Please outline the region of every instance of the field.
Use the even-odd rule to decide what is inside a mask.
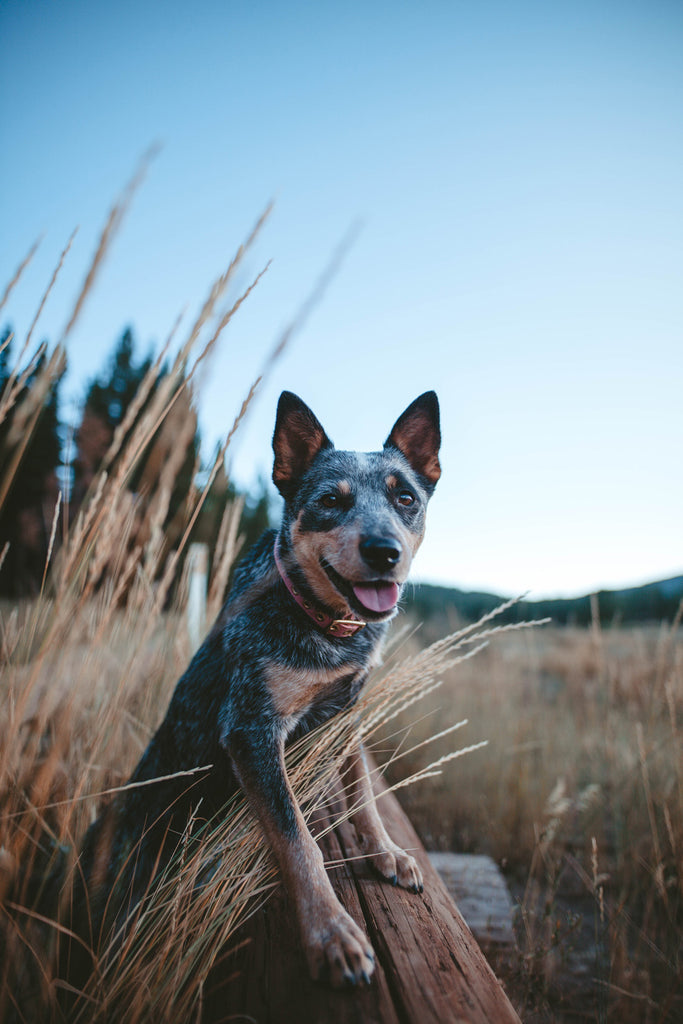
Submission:
[[[399,640],[390,654],[381,693],[398,678],[399,705],[412,688],[418,696],[438,678],[444,682],[383,726],[370,740],[394,784],[421,772],[453,750],[453,736],[427,743],[434,735],[466,717],[470,722],[456,733],[462,745],[488,740],[488,746],[438,766],[397,792],[428,848],[489,853],[502,865],[516,899],[519,953],[496,964],[524,1021],[674,1021],[680,1013],[681,895],[683,884],[683,635],[669,628],[571,630],[542,626],[491,637],[488,647],[452,668],[421,651],[420,633]],[[109,790],[123,784],[161,714],[190,651],[183,615],[111,611],[103,594],[64,621],[51,602],[2,608],[4,670],[2,700],[9,709],[2,735],[3,878],[7,887],[29,862],[31,885],[54,866],[55,848],[66,859]],[[4,1000],[20,997],[36,987],[35,950],[52,948],[56,937],[23,917],[5,918]],[[115,978],[114,997],[101,987],[102,1014],[144,976],[148,985],[168,956],[183,953],[170,942],[158,944],[152,969],[141,953],[135,969]],[[226,908],[211,949],[202,951],[209,961],[237,925],[246,907],[223,879]],[[21,1007],[29,1020],[52,1004],[48,971],[43,1001]],[[273,879],[266,862],[254,888],[257,900]],[[161,1020],[176,997],[158,994]],[[155,982],[164,991],[170,986],[163,974]],[[189,935],[198,920],[190,913]]]
[[[680,623],[631,629],[601,628],[596,608],[593,629],[496,627],[495,619],[474,627],[430,618],[419,631],[403,630],[377,680],[365,690],[357,707],[292,750],[289,762],[294,790],[314,811],[357,727],[374,750],[428,848],[489,853],[503,867],[518,902],[518,954],[497,965],[526,1021],[672,1022],[683,1019],[682,963],[683,909],[683,637]],[[190,422],[193,374],[247,293],[222,316],[217,307],[244,249],[223,274],[169,368],[163,353],[150,365],[105,446],[78,509],[55,491],[39,510],[50,512],[34,597],[0,605],[0,1019],[62,1021],[54,970],[70,890],[58,886],[76,868],[79,841],[102,805],[125,781],[161,717],[192,649],[187,632],[187,550],[197,524],[213,500],[215,527],[208,597],[209,622],[220,607],[238,544],[240,504],[230,502],[225,479],[217,515],[214,484],[220,481],[226,449],[260,380],[255,381],[211,467],[183,474],[178,424]],[[170,873],[157,882],[121,947],[103,953],[75,1020],[162,1021],[199,1019],[205,978],[246,914],[267,896],[276,876],[253,823],[239,800],[227,810],[225,822],[186,857],[183,846]],[[65,364],[63,350],[30,349],[31,327],[24,348],[28,364],[8,371],[0,401],[0,511]],[[113,210],[65,335],[76,317],[122,211]],[[287,331],[264,366],[264,374],[286,344]],[[14,555],[9,544],[0,548],[0,560]]]
[[[80,840],[102,804],[123,784],[164,712],[172,688],[188,657],[187,620],[181,608],[186,587],[179,588],[177,612],[162,611],[156,588],[143,586],[132,593],[125,611],[112,605],[112,590],[105,586],[84,595],[64,578],[60,600],[46,599],[2,608],[3,671],[0,677],[0,699],[8,711],[1,725],[0,797],[3,901],[1,927],[0,1017],[15,1007],[18,1020],[62,1020],[64,986],[55,970]],[[229,944],[240,921],[266,897],[274,881],[273,865],[242,800],[235,800],[199,844],[181,845],[171,868],[156,879],[122,943],[101,950],[85,996],[72,1020],[186,1020],[200,1013],[204,983],[216,959]],[[401,653],[363,693],[357,705],[295,745],[287,756],[293,788],[312,815],[336,778],[336,772],[358,729],[371,745],[408,706],[416,707],[447,669],[460,662],[487,632],[487,623],[424,649]],[[451,749],[435,761],[421,760],[414,777],[429,777],[443,764],[465,752]],[[68,550],[59,566],[69,565]]]
[[[455,719],[469,718],[465,741],[488,739],[488,747],[444,767],[441,775],[398,792],[427,848],[489,854],[502,866],[516,901],[519,957],[499,965],[524,1020],[673,1021],[683,1018],[682,963],[683,911],[683,632],[666,626],[578,630],[545,626],[492,640],[488,648],[444,677],[444,686],[426,699],[432,714],[410,726],[403,743],[413,745]],[[390,779],[416,766],[410,757],[389,767]]]

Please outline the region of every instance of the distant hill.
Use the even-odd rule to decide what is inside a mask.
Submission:
[[[597,598],[601,624],[672,621],[683,598],[683,575],[673,578],[627,589],[598,591]],[[437,618],[475,622],[507,599],[495,594],[463,591],[455,588],[418,584],[406,591],[405,609],[424,622]],[[591,596],[587,595],[578,598],[520,601],[496,621],[506,622],[520,621],[524,619],[549,617],[558,625],[587,625],[592,621]]]

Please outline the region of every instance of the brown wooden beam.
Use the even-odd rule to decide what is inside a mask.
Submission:
[[[378,803],[391,837],[418,858],[425,878],[425,893],[419,896],[394,887],[376,877],[363,859],[352,823],[338,825],[320,843],[324,853],[333,887],[344,907],[368,933],[378,961],[371,985],[336,992],[309,978],[291,905],[280,887],[264,907],[249,920],[236,938],[239,948],[227,953],[210,978],[204,1004],[203,1023],[215,1024],[224,1019],[250,1020],[263,1024],[461,1024],[520,1024],[519,1019],[425,852],[415,832],[393,795],[385,792]],[[318,833],[335,814],[331,805],[313,827]]]

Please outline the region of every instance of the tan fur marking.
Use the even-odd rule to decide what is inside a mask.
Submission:
[[[273,661],[268,661],[263,666],[264,675],[277,713],[285,717],[301,715],[321,692],[331,687],[340,680],[360,670],[359,664],[348,664],[332,669],[294,669]]]
[[[423,881],[421,870],[415,859],[400,848],[389,836],[379,813],[373,794],[373,789],[362,744],[358,742],[355,749],[351,749],[341,774],[346,787],[347,800],[350,809],[355,807],[353,818],[362,847],[375,868],[385,877],[396,879],[400,885],[413,891],[422,891]]]
[[[355,581],[371,578],[369,571],[360,556],[359,545],[361,537],[360,524],[356,523],[324,532],[308,532],[301,529],[302,511],[291,529],[291,543],[299,565],[309,585],[320,602],[342,618],[347,612],[346,603],[333,586],[320,565],[320,557],[326,559],[344,579]],[[394,522],[394,529],[400,538],[404,554],[399,565],[395,567],[392,576],[398,582],[403,582],[407,576],[412,559],[422,540],[422,534],[417,534]]]
[[[296,553],[296,559],[309,585],[320,602],[340,617],[344,617],[348,612],[346,602],[333,586],[320,565],[320,557],[327,558],[345,578],[358,578],[360,569],[358,554],[359,536],[356,531],[346,527],[341,527],[325,532],[309,532],[301,529],[300,523],[303,515],[303,510],[291,528],[291,538],[292,548]]]
[[[301,833],[292,842],[283,836],[270,836],[274,851],[284,877],[287,890],[293,900],[301,931],[303,944],[310,971],[315,979],[326,973],[333,987],[340,987],[352,978],[358,981],[371,975],[374,968],[372,949],[366,935],[341,906],[327,876],[319,848],[308,832],[297,807],[297,817],[301,823]]]
[[[270,830],[269,837],[278,861],[298,902],[308,892],[309,899],[311,887],[319,890],[327,887],[328,882],[321,854],[307,827],[298,805],[294,802],[294,809],[298,826],[298,834],[292,840],[275,829]]]
[[[373,954],[367,937],[342,907],[337,899],[325,870],[322,854],[310,833],[295,798],[285,771],[282,747],[279,754],[289,801],[295,814],[297,827],[294,835],[288,837],[280,832],[258,787],[252,783],[244,787],[252,805],[256,811],[281,869],[286,888],[293,900],[301,930],[302,941],[310,971],[315,979],[326,971],[333,986],[338,987],[350,980],[357,982],[372,975],[374,967]]]
[[[386,478],[385,482],[388,489],[392,490],[398,487],[398,481],[396,477],[392,474]]]
[[[277,570],[274,565],[270,572],[249,587],[241,594],[233,600],[229,600],[223,607],[211,630],[211,636],[215,636],[229,621],[237,617],[257,600],[276,582],[279,577]]]
[[[339,491],[342,495],[349,495],[351,492],[351,486],[348,480],[342,480],[337,482],[337,487]]]

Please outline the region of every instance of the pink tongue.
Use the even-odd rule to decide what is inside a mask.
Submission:
[[[361,604],[369,610],[380,613],[390,610],[396,605],[399,597],[399,586],[395,583],[378,581],[378,582],[359,584],[354,585],[353,590],[356,597]]]

